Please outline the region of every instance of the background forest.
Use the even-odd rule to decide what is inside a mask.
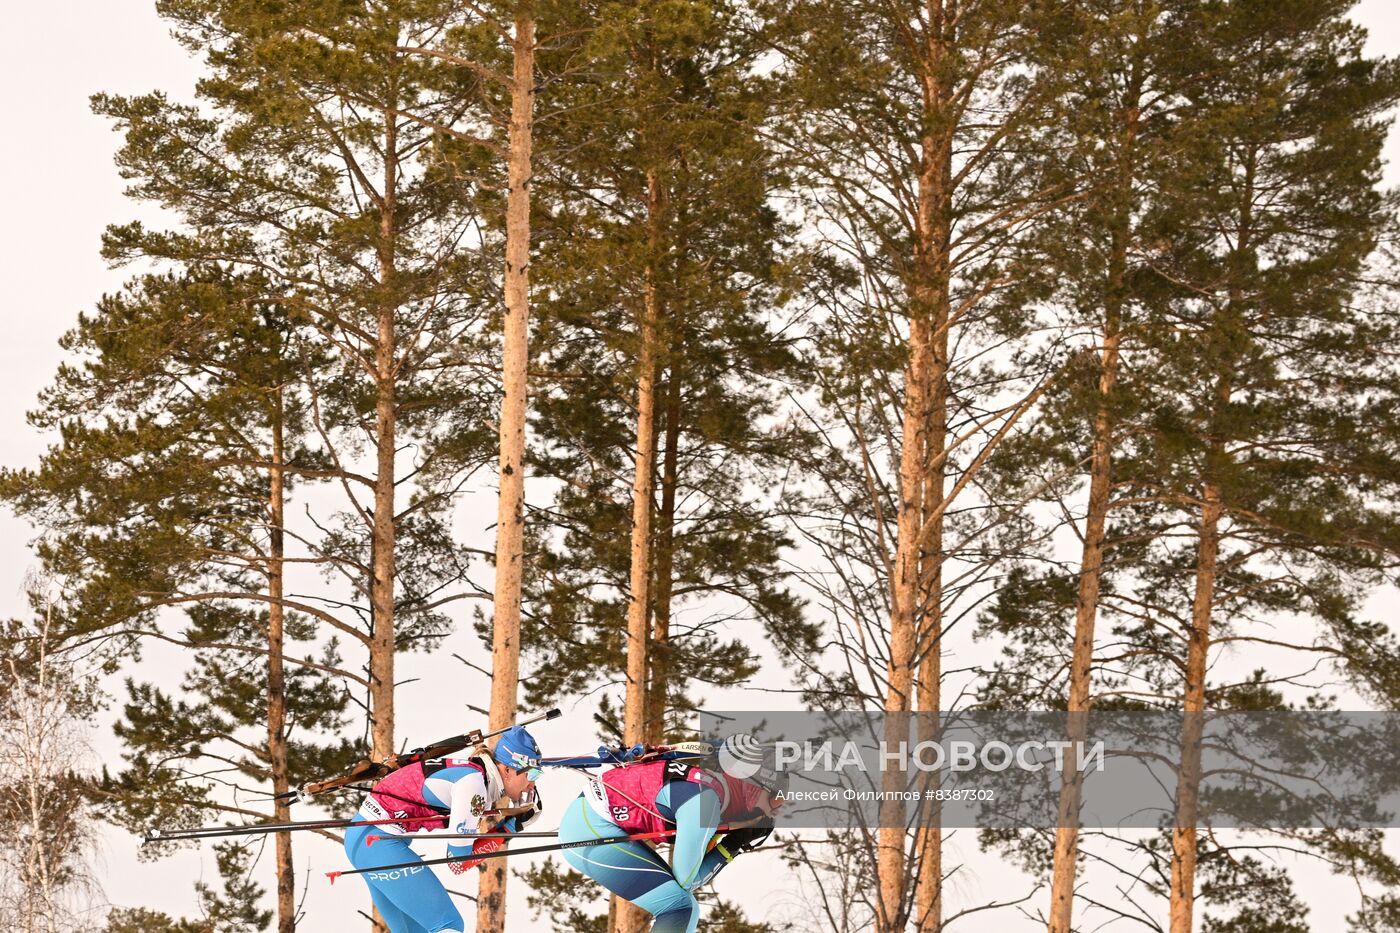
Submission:
[[[358,801],[274,807],[267,795],[486,722],[562,705],[566,723],[539,732],[546,755],[690,737],[697,709],[1090,710],[1400,709],[1400,204],[1381,180],[1400,64],[1368,52],[1347,0],[155,0],[188,59],[191,81],[128,93],[102,92],[90,107],[115,138],[127,205],[103,219],[101,254],[123,283],[85,309],[63,338],[41,395],[22,399],[43,450],[0,471],[0,499],[28,525],[27,607],[0,629],[0,926],[28,931],[166,932],[367,929],[363,889],[323,884],[341,866],[333,832],[227,844],[171,892],[102,888],[104,843],[157,826],[348,814]],[[723,877],[701,928],[732,933],[778,930],[1400,931],[1400,856],[1392,832],[1224,830],[1196,811],[1189,753],[1179,763],[1178,812],[1201,828],[1078,831],[1078,789],[1061,795],[1060,830],[796,831]],[[476,930],[636,931],[642,919],[551,861],[498,860],[475,889]],[[541,785],[556,813],[581,788],[565,774]],[[155,863],[199,866],[187,847],[144,847]]]

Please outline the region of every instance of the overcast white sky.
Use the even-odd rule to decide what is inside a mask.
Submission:
[[[0,466],[31,466],[48,441],[25,423],[25,414],[62,359],[57,340],[102,293],[119,287],[123,273],[107,269],[97,252],[103,226],[143,214],[122,196],[122,184],[111,162],[116,139],[106,124],[90,114],[86,100],[94,92],[136,93],[162,88],[176,97],[188,97],[198,70],[156,17],[152,0],[15,0],[5,5],[5,28],[0,31],[0,112],[5,118],[0,144],[0,179],[8,179],[4,200],[9,221],[0,225],[0,279],[3,283],[4,340],[0,340]],[[131,840],[111,837],[101,858],[108,897],[116,904],[153,906],[183,914],[194,911],[191,879],[214,874],[210,852],[186,854],[155,866],[136,865]],[[8,515],[0,514],[0,614],[23,611],[22,581],[33,564],[27,545],[32,531]],[[721,892],[741,899],[760,917],[769,909],[779,915],[796,904],[772,872],[781,871],[776,861],[747,861],[742,877],[722,877]],[[310,880],[308,933],[349,928],[363,891],[333,898],[317,873]],[[1353,17],[1370,30],[1373,53],[1400,54],[1400,9],[1395,0],[1364,0]],[[1010,894],[1011,874],[978,860],[953,884],[972,900]],[[433,695],[430,690],[405,712],[420,721],[410,733],[427,741],[443,730],[426,713]],[[541,741],[577,739],[580,723],[544,726]],[[313,855],[316,872],[340,867],[336,854],[323,845]],[[1400,140],[1391,141],[1388,183],[1400,183]],[[512,929],[530,929],[523,903],[514,904]],[[562,785],[545,791],[562,805],[578,788]],[[1341,932],[1314,912],[1316,933]],[[298,852],[299,869],[307,866],[308,848]],[[513,902],[523,893],[518,882],[513,885]]]

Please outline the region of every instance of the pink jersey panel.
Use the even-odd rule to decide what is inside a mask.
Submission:
[[[441,820],[426,820],[403,825],[406,830],[421,831],[446,828],[448,816],[427,805],[423,798],[424,768],[421,761],[395,771],[376,785],[370,793],[370,798],[392,818],[409,819],[439,815]]]
[[[657,810],[656,798],[667,780],[683,780],[709,787],[717,794],[722,804],[722,820],[748,817],[759,808],[759,802],[767,797],[767,792],[761,787],[726,774],[717,775],[681,762],[656,761],[614,768],[603,775],[601,780],[607,796],[607,805],[613,822],[630,833],[657,832],[672,828]]]

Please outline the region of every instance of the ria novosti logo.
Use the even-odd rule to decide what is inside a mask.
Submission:
[[[805,772],[878,771],[965,772],[972,771],[1001,772],[1013,769],[1034,773],[1050,768],[1061,773],[1105,770],[1105,742],[1077,743],[1066,740],[1024,741],[1013,744],[996,740],[950,740],[909,743],[862,745],[849,741],[778,741],[766,743],[745,732],[727,737],[715,751],[720,768],[729,776],[773,788],[790,769]]]
[[[738,779],[747,780],[758,774],[763,769],[763,748],[755,737],[745,732],[727,737],[718,749],[718,757],[721,768],[729,775]]]
[[[751,734],[739,733],[726,738],[717,749],[716,756],[721,769],[731,777],[755,783],[770,790],[776,790],[781,781],[778,771],[770,764],[772,749],[762,743]]]

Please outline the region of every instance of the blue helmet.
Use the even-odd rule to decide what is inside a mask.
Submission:
[[[510,728],[501,734],[493,750],[492,756],[497,763],[521,771],[531,770],[538,771],[541,754],[538,744],[524,726],[517,725]]]

